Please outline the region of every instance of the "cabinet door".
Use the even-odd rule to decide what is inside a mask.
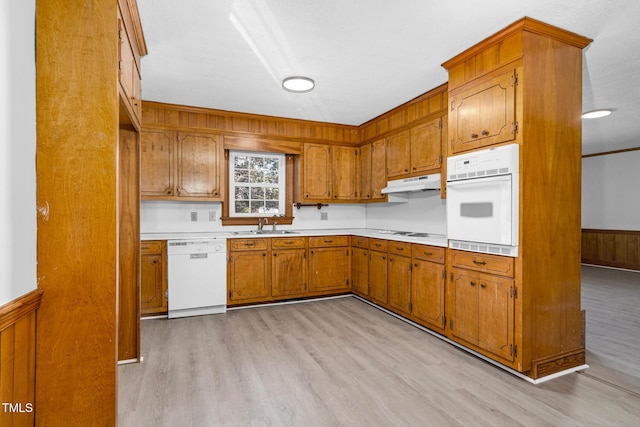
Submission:
[[[232,303],[248,302],[269,299],[271,288],[269,278],[269,270],[270,262],[266,251],[248,251],[244,252],[231,252],[230,257],[228,282],[229,288],[229,302]]]
[[[272,256],[272,296],[275,297],[301,295],[306,292],[307,269],[306,254],[306,249],[292,249],[290,250],[283,250],[273,251]]]
[[[461,269],[452,268],[453,282],[451,324],[451,331],[453,335],[475,345],[478,345],[478,317],[479,313],[478,296],[479,281],[477,273]]]
[[[371,200],[386,200],[386,196],[380,192],[387,185],[386,164],[386,148],[384,138],[371,143]]]
[[[418,320],[427,324],[436,329],[444,330],[444,267],[443,265],[418,259],[414,259],[413,263],[412,280],[412,315]]]
[[[372,164],[372,146],[370,143],[360,147],[360,159],[359,157],[360,167],[359,196],[361,200],[366,201],[371,200],[371,192],[372,188],[371,184]]]
[[[221,180],[222,160],[222,144],[218,135],[194,133],[178,132],[177,155],[177,196],[182,197],[193,197],[211,200],[222,200]]]
[[[369,296],[377,302],[384,304],[387,304],[388,299],[387,288],[387,252],[370,251],[369,268]]]
[[[367,296],[369,293],[369,252],[367,249],[357,248],[353,248],[352,263],[352,290],[358,294]]]
[[[358,159],[357,154],[358,150],[356,147],[332,146],[332,162],[333,174],[332,178],[333,196],[333,200],[346,200],[357,201],[358,163]]]
[[[406,176],[410,173],[410,135],[409,131],[403,131],[399,133],[386,138],[386,156],[387,178],[390,179]]]
[[[441,165],[442,125],[442,119],[439,118],[417,126],[411,129],[411,173],[418,173],[430,170],[439,169]]]
[[[411,258],[394,255],[389,255],[388,270],[388,302],[391,307],[408,316],[411,311]]]
[[[304,200],[323,200],[327,201],[331,199],[332,177],[332,173],[331,166],[332,162],[330,146],[321,144],[304,144],[303,154],[302,189],[302,196]]]
[[[508,360],[514,360],[511,349],[514,342],[514,304],[513,289],[514,283],[512,279],[483,274],[479,274],[478,303],[478,345],[491,352]]]
[[[166,276],[164,272],[164,262],[162,253],[155,254],[145,254],[141,255],[141,293],[140,297],[141,303],[141,312],[142,316],[149,315],[167,314],[166,281]]]
[[[141,142],[140,193],[142,198],[170,197],[175,194],[174,172],[175,166],[174,156],[175,148],[175,133],[172,131],[152,129],[143,129],[141,133]]]
[[[346,247],[329,247],[325,248],[315,248],[310,250],[309,261],[309,292],[349,290],[349,284],[350,262],[349,252]]]
[[[451,152],[456,153],[463,151],[509,141],[514,140],[516,135],[515,87],[517,82],[515,69],[504,74],[487,80],[481,79],[478,84],[465,90],[453,91],[450,95],[449,125]]]

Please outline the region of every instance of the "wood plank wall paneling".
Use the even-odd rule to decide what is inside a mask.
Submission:
[[[589,229],[582,229],[582,263],[629,269],[636,270],[640,270],[640,231]]]
[[[37,228],[38,286],[45,291],[38,314],[36,361],[36,425],[115,425],[117,420],[118,268],[118,157],[118,2],[110,0],[77,1],[72,8],[66,0],[36,0],[36,53],[37,72],[36,87]]]
[[[352,126],[275,117],[233,112],[211,109],[167,104],[148,101],[143,101],[142,112],[142,121],[144,126],[151,127],[163,127],[187,129],[213,130],[235,135],[257,135],[261,137],[280,138],[290,138],[299,141],[321,141],[335,143],[357,144],[360,140],[360,132],[358,126]]]
[[[367,142],[407,128],[426,120],[447,114],[448,96],[448,85],[445,83],[369,121],[360,126],[361,141]]]
[[[15,426],[29,426],[34,424],[35,384],[36,315],[44,291],[36,289],[0,307],[0,402],[13,405],[10,409],[3,407],[0,411],[0,425],[8,427]]]

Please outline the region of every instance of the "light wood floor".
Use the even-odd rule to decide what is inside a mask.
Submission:
[[[532,385],[352,297],[273,307],[264,307],[230,312],[226,314],[167,320],[146,320],[142,322],[142,349],[144,363],[119,366],[119,426],[216,426],[220,425],[329,426],[450,426],[461,425],[486,426],[543,425],[625,426],[640,425],[639,348],[640,274],[583,267],[583,305],[587,310],[587,361],[593,368],[537,385]]]

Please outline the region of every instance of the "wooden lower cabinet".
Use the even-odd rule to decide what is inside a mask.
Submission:
[[[412,298],[411,290],[412,280],[411,244],[399,242],[390,242],[388,249],[389,254],[388,259],[388,303],[391,309],[405,316],[409,316],[411,312]]]
[[[269,256],[269,239],[232,239],[230,243],[228,270],[228,305],[265,301],[270,299],[271,295],[271,260]]]
[[[309,270],[309,292],[312,294],[335,293],[350,291],[351,259],[349,246],[350,241],[348,236],[323,236],[321,237],[309,237],[309,262],[308,266]]]
[[[387,251],[383,252],[374,250],[370,250],[369,263],[369,296],[374,302],[386,305],[388,301],[388,288],[387,275],[388,271],[387,262]]]
[[[166,241],[141,241],[141,292],[140,298],[141,304],[141,315],[146,316],[163,315],[167,314],[168,306],[167,296],[166,251]]]
[[[453,267],[450,293],[450,313],[449,330],[453,339],[474,345],[506,361],[514,361],[516,353],[514,339],[515,331],[514,313],[515,309],[515,297],[514,279]]]
[[[369,296],[369,253],[368,249],[355,247],[352,251],[351,269],[352,279],[352,291],[361,296]]]
[[[307,237],[287,237],[285,238],[271,238],[272,253],[271,268],[271,296],[276,299],[279,298],[289,298],[303,296],[306,294],[308,288],[307,251]]]
[[[444,331],[445,312],[444,265],[419,259],[414,259],[411,280],[411,296],[412,306],[411,315],[417,322],[433,329],[440,331]]]

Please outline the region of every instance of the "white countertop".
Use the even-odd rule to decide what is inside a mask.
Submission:
[[[429,234],[425,237],[419,237],[397,234],[393,234],[393,230],[368,229],[362,228],[357,229],[351,228],[346,229],[294,229],[288,230],[296,233],[284,234],[234,234],[230,231],[218,232],[167,232],[141,233],[141,240],[170,240],[226,238],[252,238],[275,237],[312,236],[341,235],[349,235],[389,240],[423,244],[442,247],[447,247],[448,242],[445,235],[427,233]]]

